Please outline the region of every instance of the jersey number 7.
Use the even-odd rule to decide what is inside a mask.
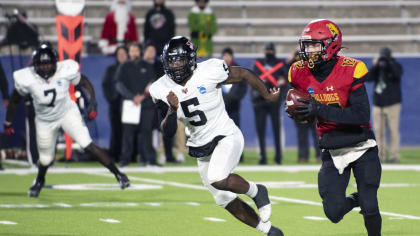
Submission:
[[[49,89],[44,91],[44,96],[48,96],[48,94],[52,93],[52,98],[51,102],[46,106],[50,107],[54,107],[54,104],[56,97],[57,94],[55,89]]]
[[[188,106],[192,105],[196,106],[199,105],[199,101],[198,101],[197,97],[195,97],[188,100],[180,102],[182,109],[186,117],[191,118],[195,116],[199,116],[200,120],[199,121],[195,121],[193,120],[188,122],[192,125],[195,126],[201,126],[206,124],[207,123],[207,119],[203,111],[199,110],[197,110],[190,112],[188,108]]]

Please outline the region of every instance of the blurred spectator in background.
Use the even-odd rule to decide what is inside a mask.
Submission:
[[[155,47],[157,55],[161,55],[164,46],[175,34],[175,28],[176,26],[175,21],[175,17],[173,13],[170,9],[166,8],[164,4],[166,0],[154,0],[154,6],[147,12],[145,20],[144,29],[144,41],[151,41]]]
[[[119,67],[116,73],[117,82],[116,86],[117,92],[124,98],[122,99],[130,101],[136,106],[141,106],[140,118],[138,124],[126,123],[123,122],[123,130],[122,149],[120,159],[120,166],[124,167],[128,165],[131,159],[135,144],[134,141],[137,135],[137,146],[141,156],[141,164],[156,166],[156,152],[152,143],[152,136],[153,124],[156,118],[155,108],[148,92],[148,86],[155,80],[155,74],[153,66],[150,62],[151,54],[156,52],[153,47],[150,49],[146,48],[143,58],[138,58],[137,60],[126,62]],[[124,112],[124,103],[123,105],[123,114]],[[153,54],[153,61],[155,57]]]
[[[188,24],[190,31],[191,35],[191,39],[193,43],[197,48],[197,57],[211,57],[213,52],[213,46],[212,37],[217,31],[218,27],[216,21],[216,17],[212,10],[208,5],[209,0],[195,0],[196,6],[192,7],[188,15]]]
[[[311,133],[312,138],[315,151],[315,155],[317,163],[321,163],[320,154],[321,156],[320,149],[318,143],[318,135],[316,131],[316,122],[308,123],[303,123],[296,121],[298,120],[293,120],[295,124],[297,136],[298,152],[298,163],[308,163],[310,151],[309,138],[308,134]],[[299,51],[301,50],[297,49],[289,56],[286,62],[288,69],[296,61],[300,60]],[[287,87],[290,88],[292,87]]]
[[[287,67],[283,60],[276,58],[275,53],[275,45],[271,42],[265,45],[265,58],[259,58],[255,61],[253,69],[258,76],[266,84],[267,89],[275,87],[281,87],[280,93],[281,91],[280,99],[275,103],[269,103],[254,89],[251,90],[251,97],[254,108],[256,127],[260,150],[260,157],[259,164],[263,165],[267,164],[265,136],[266,122],[267,116],[270,116],[272,125],[273,135],[274,133],[275,156],[274,160],[276,164],[281,164],[282,159],[281,140],[281,134],[280,130],[281,126],[280,108],[286,94],[287,76]]]
[[[246,95],[247,89],[247,83],[244,79],[242,82],[231,84],[227,84],[222,86],[223,97],[226,109],[229,116],[240,129],[240,111],[241,99]],[[234,60],[234,54],[232,49],[228,47],[222,51],[222,58],[228,66],[238,66]],[[243,153],[240,160],[243,161]]]
[[[8,83],[7,79],[2,66],[1,61],[0,63],[0,90],[2,94],[2,104],[4,108],[6,108],[9,102],[9,98]]]
[[[379,150],[379,156],[382,162],[388,161],[386,153],[387,148],[386,139],[386,128],[389,128],[390,140],[390,155],[389,162],[400,162],[400,139],[399,126],[401,106],[402,99],[401,90],[401,77],[403,72],[401,64],[399,63],[392,57],[390,49],[385,47],[380,50],[379,57],[374,58],[372,67],[370,69],[369,80],[374,82],[373,111],[373,118],[374,128]]]
[[[137,43],[131,43],[128,48],[128,56],[130,61],[135,61],[140,59],[141,53],[141,45]]]
[[[102,85],[103,93],[108,103],[109,107],[109,118],[111,129],[109,148],[109,152],[111,157],[115,160],[120,156],[121,150],[122,129],[121,118],[121,97],[118,93],[116,89],[116,79],[115,75],[118,68],[121,64],[125,63],[128,59],[128,53],[127,49],[123,46],[119,46],[116,50],[114,55],[116,60],[114,64],[107,67],[103,78]]]
[[[99,42],[99,46],[104,54],[110,55],[114,53],[116,48],[120,45],[138,41],[138,35],[135,22],[135,18],[131,11],[131,5],[130,0],[114,0],[111,5],[110,10],[111,10],[107,15],[102,29],[101,38]]]
[[[34,49],[38,47],[39,43],[39,38],[38,30],[37,26],[27,21],[27,13],[18,9],[14,9],[11,14],[5,14],[6,20],[7,18],[6,24],[7,30],[6,35],[0,43],[0,47],[7,45],[18,45],[20,49],[24,49],[28,48]],[[23,66],[21,62],[21,68]],[[13,70],[18,68],[12,68]]]

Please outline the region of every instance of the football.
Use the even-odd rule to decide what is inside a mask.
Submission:
[[[314,121],[314,117],[304,118],[301,115],[295,114],[296,108],[296,106],[307,105],[297,100],[299,99],[310,100],[311,98],[309,93],[301,90],[295,89],[290,89],[287,94],[286,98],[285,107],[286,111],[292,119],[302,123],[311,123]]]

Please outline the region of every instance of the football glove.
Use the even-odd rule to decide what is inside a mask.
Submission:
[[[15,131],[13,127],[12,128],[12,123],[8,122],[4,122],[4,131],[6,135],[11,135],[15,133]]]
[[[88,108],[87,106],[88,119],[91,120],[95,119],[97,116],[97,102],[95,100],[91,100],[89,103]]]
[[[321,108],[322,104],[317,101],[313,98],[309,99],[311,100],[299,99],[297,101],[307,104],[307,105],[296,106],[296,109],[295,114],[301,115],[304,119],[311,117],[316,116],[318,115]]]

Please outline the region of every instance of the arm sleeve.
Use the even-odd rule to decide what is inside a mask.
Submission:
[[[0,87],[2,94],[2,98],[4,99],[8,99],[9,97],[8,86],[8,82],[3,69],[2,65],[0,63]]]
[[[171,39],[174,35],[175,37],[176,25],[175,20],[175,16],[170,10],[169,14],[170,12],[169,27],[169,33],[168,33]]]
[[[200,30],[199,22],[198,18],[198,14],[196,14],[190,11],[188,14],[187,18],[188,20],[188,26],[191,32],[198,31]]]
[[[80,81],[81,77],[81,75],[79,71],[79,65],[76,61],[69,59],[62,62],[63,64],[62,72],[65,73],[66,79],[72,83],[74,85],[78,85]]]
[[[207,24],[202,29],[204,32],[210,35],[214,35],[217,31],[218,30],[218,26],[216,21],[216,17],[214,13],[210,15],[209,16],[207,19]]]
[[[393,79],[395,80],[399,80],[401,78],[403,71],[402,72],[402,67],[398,62],[393,59],[389,61],[389,66],[391,71],[393,75]]]
[[[289,84],[292,84],[292,71],[291,73],[293,66],[294,65],[290,66],[288,73],[288,80]]]
[[[357,88],[350,92],[348,100],[348,106],[344,108],[322,105],[318,114],[319,117],[321,117],[327,121],[335,122],[345,124],[352,124],[356,125],[363,124],[368,124],[370,119],[370,108],[368,96],[365,87],[363,83],[359,83]]]
[[[28,88],[22,79],[24,79],[15,72],[14,75],[14,85],[15,89],[21,96],[25,96],[29,94],[30,93]]]
[[[175,135],[177,128],[177,117],[176,113],[173,113],[168,116],[167,115],[168,109],[169,111],[169,106],[161,100],[157,100],[155,104],[156,104],[157,109],[158,113],[159,125],[160,123],[162,133],[167,137],[172,137]],[[165,119],[166,116],[166,121]]]
[[[136,95],[130,91],[124,84],[122,81],[117,81],[116,85],[116,89],[119,94],[125,99],[134,99],[132,98]]]
[[[144,37],[144,41],[146,42],[149,38],[150,30],[150,12],[148,12],[145,18],[144,29],[143,33]]]
[[[115,78],[116,82],[115,87],[116,85],[116,91],[125,99],[131,99],[136,95],[132,92],[131,92],[123,82],[124,78],[130,78],[128,75],[127,71],[129,70],[129,64],[125,63],[121,65],[120,65],[117,70],[115,74]]]

